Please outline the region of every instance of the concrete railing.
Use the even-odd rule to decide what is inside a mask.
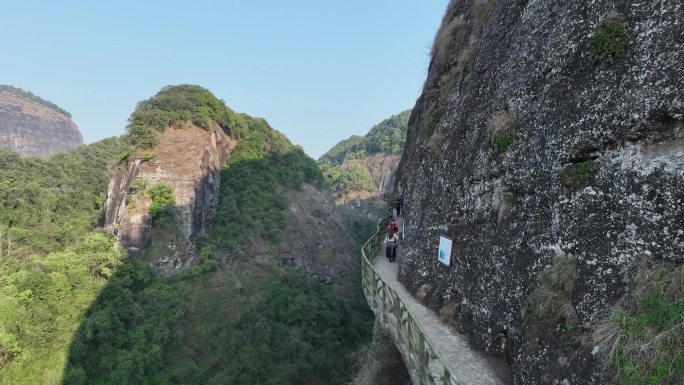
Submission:
[[[385,234],[385,230],[392,216],[388,216],[379,223],[377,232],[366,243],[362,249],[362,285],[369,305],[385,327],[392,328],[391,333],[395,343],[401,352],[408,367],[415,385],[465,385],[442,357],[427,336],[419,320],[410,310],[395,290],[383,281],[373,265],[373,260],[380,253]]]

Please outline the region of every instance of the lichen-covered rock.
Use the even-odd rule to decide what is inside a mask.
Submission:
[[[57,153],[73,149],[83,145],[83,138],[77,126],[70,118],[39,103],[3,90],[0,94],[0,146],[25,156],[48,157]]]
[[[451,2],[435,39],[428,77],[410,120],[406,146],[397,174],[395,192],[403,194],[406,237],[400,279],[413,293],[429,288],[423,301],[436,310],[448,307],[457,326],[470,335],[473,344],[491,353],[503,355],[511,365],[515,383],[608,383],[612,376],[604,370],[587,335],[595,324],[628,289],[630,265],[641,257],[684,263],[684,56],[684,2],[644,1],[477,0]],[[572,258],[572,289],[566,294],[551,282],[544,287],[539,276],[553,277],[557,257]],[[626,44],[604,48],[601,21],[613,20],[627,37]],[[545,328],[535,324],[535,298],[550,298],[559,303]],[[452,236],[455,246],[450,267],[437,262],[438,235]]]

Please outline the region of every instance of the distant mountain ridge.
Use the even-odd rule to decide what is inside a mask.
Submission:
[[[38,103],[43,105],[69,118],[73,117],[70,113],[57,105],[38,96],[29,91],[18,87],[14,87],[10,85],[0,85],[0,92],[8,92],[15,95],[20,96]]]
[[[340,142],[319,158],[319,163],[323,164],[340,165],[349,156],[354,158],[358,158],[380,152],[395,154],[403,151],[410,114],[412,110],[409,109],[392,116],[373,126],[365,136],[353,135],[349,138]]]
[[[56,105],[20,88],[6,85],[0,85],[0,146],[25,156],[48,157],[57,153],[73,149],[83,145],[83,138],[77,126],[71,119],[71,114]]]
[[[365,136],[354,135],[347,139],[340,142],[319,158],[318,162],[332,186],[333,192],[339,203],[357,202],[357,206],[364,199],[382,194],[390,184],[404,148],[409,117],[412,110],[405,110],[373,126]]]

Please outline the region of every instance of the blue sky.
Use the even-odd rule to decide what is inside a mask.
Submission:
[[[127,119],[138,101],[151,97],[167,84],[196,84],[208,89],[235,111],[263,118],[316,159],[337,143],[353,134],[364,135],[375,124],[392,115],[414,106],[427,73],[429,48],[449,0],[365,0],[330,1],[312,0],[229,0],[161,1],[155,0],[81,1],[23,0],[3,2],[0,13],[3,32],[0,66],[0,82],[29,90],[69,111],[87,143],[124,133]]]

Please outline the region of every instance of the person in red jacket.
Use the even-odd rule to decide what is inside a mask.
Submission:
[[[393,230],[394,233],[398,233],[399,231],[398,225],[395,222],[392,218],[387,228],[389,232],[390,229]]]

